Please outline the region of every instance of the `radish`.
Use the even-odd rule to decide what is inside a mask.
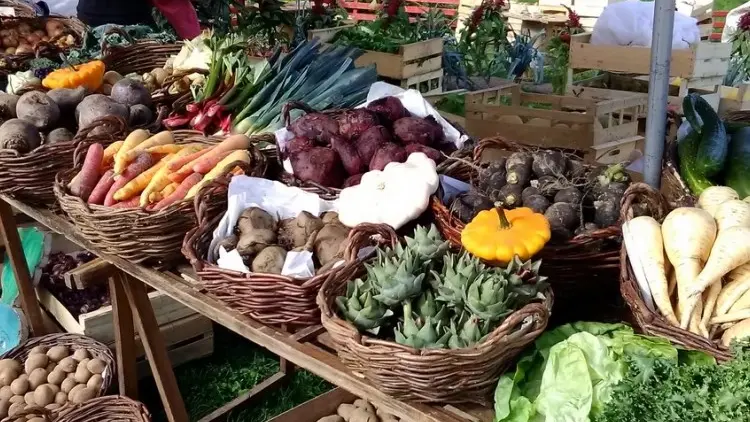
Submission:
[[[724,186],[711,186],[703,191],[700,195],[698,201],[698,207],[699,207],[707,211],[713,217],[719,205],[729,200],[739,199],[738,193],[732,188]]]
[[[677,280],[678,302],[678,312],[680,316],[680,328],[688,329],[691,317],[699,297],[692,299],[688,297],[692,285],[709,257],[717,232],[716,223],[708,212],[701,209],[689,207],[682,207],[674,210],[667,215],[661,228],[664,246],[668,259],[672,263]]]
[[[717,222],[718,228],[720,231],[734,226],[739,226],[750,227],[750,203],[737,199],[732,199],[724,202],[717,207],[714,217]]]
[[[728,282],[721,291],[718,297],[716,307],[716,316],[720,316],[728,313],[743,295],[750,290],[750,263],[745,263],[729,273],[726,278]]]
[[[706,290],[709,286],[718,281],[725,275],[736,268],[750,261],[750,228],[736,226],[719,232],[712,248],[708,261],[696,280],[691,286],[689,296],[698,296]]]
[[[624,238],[628,255],[635,272],[645,278],[645,283],[639,279],[639,285],[647,284],[656,306],[662,315],[672,323],[678,326],[678,322],[669,298],[668,285],[666,274],[665,258],[661,227],[657,221],[651,217],[645,216],[640,216],[630,220],[623,224],[623,233],[628,235]]]

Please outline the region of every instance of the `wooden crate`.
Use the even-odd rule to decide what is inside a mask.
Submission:
[[[428,101],[432,105],[433,105],[435,108],[439,101],[449,95],[461,94],[465,94],[467,91],[462,89],[437,93],[423,95],[424,99]],[[457,124],[461,127],[465,127],[465,117],[457,115],[439,110],[438,111],[442,117],[451,122]]]
[[[347,391],[340,388],[336,388],[328,392],[314,398],[267,421],[268,422],[314,422],[325,416],[335,414],[339,405],[343,403],[351,403],[358,398]]]
[[[606,164],[622,161],[628,157],[642,137],[638,136],[638,117],[645,112],[648,96],[618,91],[588,89],[578,96],[563,96],[522,92],[519,85],[514,84],[466,93],[466,121],[465,128],[470,135],[481,138],[499,135],[511,140],[542,147],[556,147],[582,151],[590,161]],[[512,122],[510,115],[520,117],[523,123]],[[545,126],[541,125],[540,120],[532,121],[532,119],[543,119]]]
[[[731,111],[750,110],[750,84],[745,83],[738,87],[721,86],[719,90],[720,101],[719,104],[718,111],[720,115],[724,115],[726,113]]]
[[[428,12],[430,8],[436,8],[443,12],[448,18],[455,18],[458,13],[458,7],[461,0],[407,0],[404,7],[405,11],[409,16],[410,20],[414,21],[422,15]],[[377,17],[377,12],[383,5],[383,1],[351,1],[343,0],[337,4],[346,10],[350,19],[357,21],[374,21]],[[455,25],[455,21],[451,24]]]

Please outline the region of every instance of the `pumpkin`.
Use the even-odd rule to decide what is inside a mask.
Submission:
[[[96,60],[85,63],[81,65],[65,67],[52,72],[45,77],[42,82],[43,86],[49,89],[65,88],[74,89],[80,87],[85,87],[89,93],[97,91],[102,84],[105,71],[105,65],[102,61]]]
[[[551,235],[550,225],[544,215],[535,212],[529,208],[523,207],[510,210],[505,210],[500,207],[479,212],[473,220],[466,225],[461,234],[461,243],[468,252],[488,262],[495,264],[504,265],[512,261],[516,254],[522,260],[527,260],[541,250],[550,239]]]

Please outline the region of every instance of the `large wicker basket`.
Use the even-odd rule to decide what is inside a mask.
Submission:
[[[617,286],[621,233],[620,224],[579,235],[561,244],[549,244],[534,258],[541,258],[543,262],[541,269],[543,274],[549,277],[556,295],[555,320],[560,322],[603,317],[617,319],[622,308]],[[496,137],[481,140],[474,150],[471,158],[454,155],[438,168],[444,174],[465,181],[471,181],[475,179],[484,150],[490,148],[511,151],[527,150],[527,147]],[[453,215],[450,211],[437,197],[433,197],[431,203],[436,225],[443,235],[447,239],[455,246],[461,246],[461,232],[466,225]],[[582,302],[587,304],[581,307]]]
[[[196,198],[195,207],[199,224],[184,237],[183,253],[196,271],[205,290],[241,313],[266,324],[275,325],[283,325],[292,330],[321,323],[319,309],[316,303],[316,297],[320,288],[324,282],[335,276],[336,270],[324,271],[310,278],[302,279],[277,274],[245,273],[224,269],[207,261],[208,252],[214,230],[223,216],[224,212],[216,213],[207,205],[211,198],[226,191],[230,178],[224,178],[213,183],[207,188],[202,190]],[[366,224],[358,227],[356,231],[369,234],[379,234],[384,239],[393,239],[396,235],[389,226]]]
[[[52,410],[35,407],[27,410],[18,415],[4,419],[2,422],[19,422],[28,420],[27,417],[37,417],[47,422],[97,422],[101,421],[134,422],[151,422],[151,416],[147,408],[142,403],[123,396],[112,395],[95,398],[78,404],[68,404],[58,409]]]
[[[13,9],[16,17],[37,17],[36,12],[32,5],[25,1],[17,0],[0,0],[0,7],[8,7]]]
[[[0,60],[5,61],[4,65],[0,69],[0,73],[6,74],[21,70],[25,70],[25,64],[29,61],[38,57],[57,58],[65,49],[58,46],[56,43],[60,38],[70,35],[75,39],[75,45],[81,45],[86,29],[86,25],[81,21],[76,18],[57,16],[41,17],[33,16],[25,16],[26,12],[22,12],[24,16],[12,18],[2,18],[2,25],[7,28],[11,23],[15,25],[16,23],[27,22],[31,24],[36,24],[50,20],[60,21],[65,28],[64,32],[59,36],[53,38],[48,41],[42,41],[37,44],[33,52],[17,54],[6,54],[0,51]]]
[[[91,338],[82,335],[69,333],[60,333],[30,338],[22,344],[0,356],[0,359],[15,359],[23,362],[28,356],[33,348],[41,346],[48,349],[54,346],[66,346],[73,350],[83,349],[88,350],[92,358],[97,358],[101,360],[107,365],[102,375],[103,381],[99,391],[97,397],[105,394],[115,376],[116,368],[115,360],[111,350],[105,345]]]
[[[729,350],[710,340],[673,325],[660,314],[649,309],[646,305],[642,297],[629,261],[626,249],[623,244],[620,255],[621,265],[620,286],[621,294],[631,310],[634,324],[644,333],[665,338],[675,344],[691,349],[703,351],[712,355],[722,362],[731,359],[731,354]],[[639,215],[650,215],[660,222],[666,217],[670,209],[667,199],[660,193],[643,183],[636,183],[631,185],[624,195],[621,210],[621,221],[627,221]]]
[[[517,355],[543,332],[547,325],[553,302],[552,290],[548,289],[545,295],[546,301],[530,303],[510,315],[480,343],[472,347],[463,349],[430,349],[418,350],[387,340],[374,338],[362,333],[352,324],[337,315],[335,298],[345,294],[347,282],[365,274],[364,264],[354,259],[362,241],[367,239],[366,233],[353,232],[345,254],[347,264],[325,282],[316,298],[321,311],[321,321],[328,333],[340,358],[352,371],[363,376],[381,391],[398,399],[441,404],[470,402],[485,405],[491,402],[491,393],[496,387],[498,377],[514,362]]]
[[[74,139],[70,141],[51,143],[45,143],[28,153],[20,154],[14,149],[0,149],[0,192],[11,195],[25,202],[37,205],[51,205],[55,199],[53,188],[56,174],[70,168],[74,160],[75,149],[79,147],[86,148],[91,144],[97,142],[107,145],[125,136],[127,125],[122,119],[110,117],[96,121],[87,128],[79,131]],[[96,135],[89,133],[101,126],[107,129],[103,131],[98,129]]]
[[[70,194],[67,189],[67,184],[80,169],[80,164],[73,169],[58,174],[54,186],[55,194],[64,213],[72,220],[83,237],[105,252],[138,263],[146,263],[168,266],[181,258],[180,248],[186,232],[195,227],[197,222],[193,207],[193,200],[184,200],[157,211],[149,211],[141,208],[119,209],[97,205],[89,205],[79,198]],[[217,144],[222,138],[217,137],[205,137],[197,131],[183,130],[172,132],[177,144],[195,143]],[[251,152],[253,163],[249,166],[251,175],[263,176],[266,166],[265,158],[253,147]],[[226,194],[217,194],[208,198],[206,206],[217,213],[226,208]],[[261,135],[257,137],[265,139],[273,135]]]

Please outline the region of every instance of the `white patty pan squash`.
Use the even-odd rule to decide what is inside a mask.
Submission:
[[[424,212],[428,208],[430,196],[437,190],[439,182],[435,162],[421,152],[411,154],[405,163],[389,163],[382,171],[374,170],[364,174],[359,185],[343,189],[337,202],[340,221],[347,226],[353,227],[361,223],[386,224],[398,229]]]

